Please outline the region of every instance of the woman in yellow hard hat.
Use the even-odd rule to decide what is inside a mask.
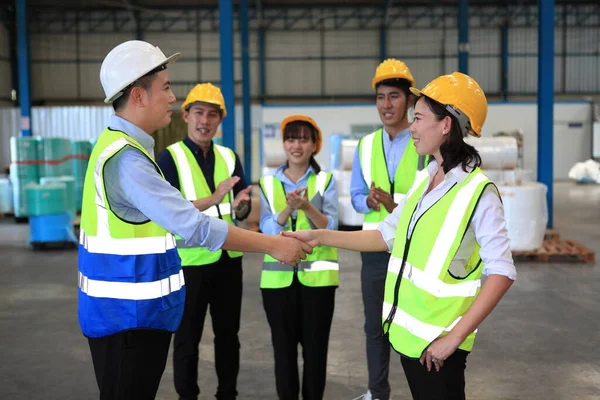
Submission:
[[[276,388],[279,399],[298,399],[300,391],[297,355],[298,344],[302,344],[304,364],[301,393],[304,399],[322,400],[325,387],[329,336],[334,310],[336,288],[339,284],[339,272],[337,250],[330,247],[320,246],[314,248],[312,254],[296,266],[282,264],[270,256],[265,256],[260,283],[264,307],[271,330],[275,361]],[[260,228],[263,233],[277,235],[283,232],[317,229],[338,229],[338,198],[333,174],[322,171],[314,156],[321,150],[322,136],[320,128],[312,118],[304,115],[293,115],[284,119],[281,124],[283,147],[288,160],[273,174],[260,178],[261,198]]]
[[[336,232],[317,230],[307,232],[285,233],[315,245],[322,245],[359,251],[391,251],[391,258],[388,266],[383,311],[383,327],[393,347],[399,354],[414,399],[464,399],[466,358],[472,349],[478,327],[497,304],[516,279],[516,272],[512,258],[503,207],[496,187],[480,169],[481,159],[475,148],[464,142],[463,137],[468,134],[479,137],[487,114],[487,101],[483,91],[475,80],[464,74],[456,72],[433,79],[423,90],[410,88],[417,98],[411,130],[415,148],[419,155],[433,155],[427,169],[419,173],[412,187],[395,209],[374,231]],[[482,273],[489,277],[481,287]]]

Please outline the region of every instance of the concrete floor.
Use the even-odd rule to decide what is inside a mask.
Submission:
[[[593,265],[554,264],[517,264],[519,279],[497,308],[481,327],[473,354],[467,359],[467,398],[496,400],[505,399],[576,399],[583,400],[600,399],[600,289],[600,269]],[[0,356],[0,399],[97,399],[97,390],[87,343],[79,331],[77,319],[76,251],[32,252],[25,243],[28,233],[28,225],[16,225],[10,219],[0,221]],[[331,338],[326,399],[351,400],[365,391],[366,379],[360,282],[360,256],[351,252],[341,252],[341,286],[337,293],[336,309]],[[245,260],[245,284],[241,336],[242,350],[239,389],[241,399],[275,399],[272,353],[269,331],[259,294],[260,255],[246,255]],[[563,237],[577,240],[596,251],[600,251],[600,186],[580,186],[560,182],[555,188],[555,228]],[[202,399],[214,399],[215,381],[211,327],[207,326],[201,346],[200,381]],[[394,400],[411,399],[397,355],[392,355],[391,378]],[[158,399],[176,399],[172,381],[172,370],[170,359],[159,390]]]

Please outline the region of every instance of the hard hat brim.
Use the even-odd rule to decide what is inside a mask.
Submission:
[[[410,91],[415,95],[418,97],[424,96],[423,95],[422,91],[414,87],[410,87]]]
[[[181,53],[175,53],[160,63],[151,67],[151,68],[146,71],[142,73],[130,82],[123,85],[110,96],[105,98],[104,103],[110,104],[120,96],[116,96],[123,91],[127,87],[140,78],[147,74],[153,70],[169,63],[174,63],[181,57]]]

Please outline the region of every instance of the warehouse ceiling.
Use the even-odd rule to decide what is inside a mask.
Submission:
[[[30,7],[40,8],[49,7],[88,9],[107,9],[105,8],[136,10],[140,11],[173,8],[218,8],[218,0],[28,0],[27,2]],[[405,6],[443,5],[450,6],[458,6],[458,0],[327,0],[250,0],[251,7],[260,4],[264,7],[307,6],[369,6],[386,5],[394,7]],[[508,6],[513,5],[537,5],[537,0],[468,0],[471,6],[484,5]],[[597,3],[597,1],[573,0],[556,0],[556,4],[570,4]],[[3,3],[14,3],[14,0],[2,0]],[[239,4],[239,0],[233,0],[233,4]]]

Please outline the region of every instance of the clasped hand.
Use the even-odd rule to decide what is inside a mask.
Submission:
[[[367,198],[367,205],[372,209],[378,211],[380,210],[380,204],[384,204],[383,205],[390,214],[396,206],[392,196],[390,194],[378,187],[372,182],[371,185],[369,195]]]

